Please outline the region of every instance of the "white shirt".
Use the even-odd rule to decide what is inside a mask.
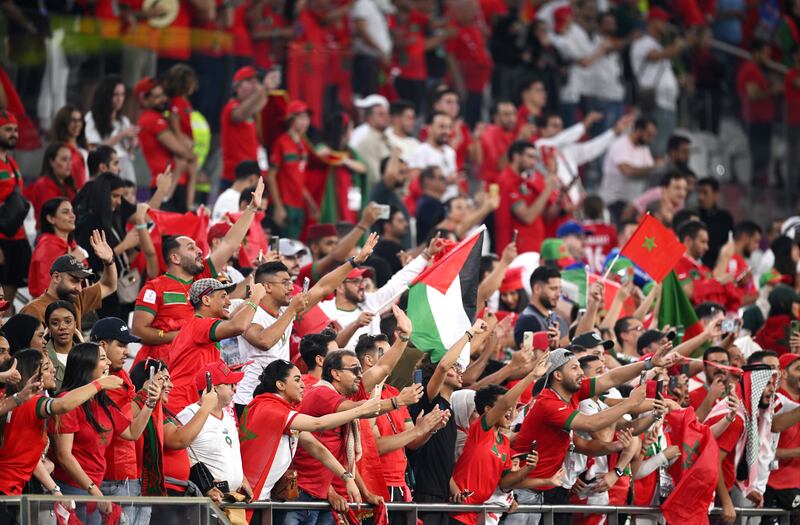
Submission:
[[[590,65],[588,69],[588,82],[586,95],[608,101],[614,101],[623,102],[625,94],[625,89],[622,83],[622,63],[620,54],[616,51],[612,51],[602,56]],[[595,38],[595,49],[607,41],[606,37]]]
[[[88,143],[99,145],[109,138],[118,134],[125,129],[132,127],[130,120],[124,116],[117,120],[112,120],[112,131],[109,137],[101,137],[93,118],[92,112],[90,110],[85,116],[85,136]],[[133,139],[124,139],[113,146],[116,152],[120,165],[121,172],[120,174],[123,179],[136,182],[136,177],[131,158],[127,149],[132,146]]]
[[[330,319],[339,322],[342,327],[346,327],[356,321],[362,312],[367,311],[374,312],[401,291],[427,266],[427,261],[423,256],[418,256],[391,278],[384,286],[372,293],[366,293],[364,301],[351,310],[341,310],[336,307],[335,299],[320,302],[319,306]],[[364,334],[375,335],[380,333],[380,315],[376,315],[369,325],[359,328],[344,347],[353,351],[360,335]]]
[[[272,347],[265,351],[252,345],[242,336],[237,337],[240,353],[246,353],[248,361],[254,361],[243,368],[244,377],[238,385],[233,399],[236,404],[246,405],[253,399],[253,392],[259,383],[259,377],[266,366],[277,359],[289,360],[290,356],[289,345],[294,321],[290,321],[281,339]],[[278,319],[259,306],[252,320],[253,323],[265,328],[275,323]],[[237,299],[232,301],[230,311],[234,311],[244,300]],[[285,307],[278,313],[278,317],[285,311]]]
[[[647,60],[647,56],[653,51],[663,51],[663,47],[650,35],[646,33],[632,43],[630,54],[632,68],[640,87],[652,89],[655,85],[656,105],[662,109],[675,111],[677,107],[677,101],[679,94],[679,88],[677,79],[673,71],[671,61],[665,58],[653,61]]]
[[[421,144],[419,140],[412,136],[401,137],[396,134],[393,128],[389,127],[386,131],[386,134],[389,139],[390,144],[396,147],[400,150],[400,158],[408,163],[415,153]]]
[[[228,188],[218,196],[213,208],[211,220],[212,224],[222,221],[226,213],[235,213],[239,211],[239,200],[242,192],[237,191],[232,188]]]
[[[613,141],[606,154],[603,164],[603,174],[600,191],[600,195],[606,204],[611,204],[617,201],[631,202],[644,191],[647,181],[647,177],[625,177],[619,169],[620,164],[624,163],[636,168],[653,167],[654,161],[648,145],[638,146],[633,144],[628,133],[624,134]]]
[[[419,146],[414,154],[409,160],[409,166],[413,169],[423,169],[433,166],[439,167],[445,177],[450,177],[456,175],[457,171],[456,154],[454,149],[450,146],[446,145],[436,148],[426,141]],[[458,195],[458,186],[450,183],[441,198],[443,202]]]
[[[554,33],[550,36],[554,46],[564,58],[570,62],[568,78],[567,83],[560,89],[560,99],[564,102],[577,103],[582,95],[592,95],[589,90],[591,83],[591,69],[580,65],[578,61],[589,57],[597,47],[597,39],[576,23],[572,23],[567,31],[563,34]]]
[[[350,18],[354,21],[363,19],[366,23],[366,29],[373,42],[378,46],[379,52],[364,42],[354,32],[353,47],[354,54],[367,55],[373,57],[378,57],[381,55],[389,55],[392,50],[392,39],[389,31],[386,17],[374,0],[357,0],[353,5],[350,14]]]
[[[188,449],[189,457],[192,465],[198,462],[205,463],[216,481],[227,481],[231,491],[237,491],[241,486],[244,478],[237,425],[229,407],[223,410],[222,418],[217,418],[214,414],[209,415],[202,429]],[[200,406],[197,402],[183,409],[177,416],[178,420],[186,426],[199,410]]]

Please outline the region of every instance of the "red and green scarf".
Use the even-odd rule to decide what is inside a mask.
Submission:
[[[161,402],[158,402],[148,421],[144,432],[141,438],[142,442],[142,466],[141,495],[146,496],[167,496],[163,463],[163,446],[164,442],[163,427],[164,414]],[[133,400],[141,410],[147,398],[146,392],[140,391]]]

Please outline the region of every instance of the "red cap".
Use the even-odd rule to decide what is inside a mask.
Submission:
[[[568,17],[572,15],[572,9],[570,5],[565,5],[554,10],[553,15],[554,30],[558,33],[562,32],[566,23]]]
[[[136,83],[134,88],[134,92],[137,97],[141,97],[142,95],[146,95],[159,84],[156,80],[150,77],[144,77]]]
[[[18,125],[17,119],[13,113],[4,110],[0,110],[0,127],[11,124]]]
[[[233,78],[233,82],[236,83],[253,78],[258,77],[258,72],[254,67],[250,66],[245,66],[237,70]]]
[[[365,267],[363,268],[355,268],[347,275],[346,280],[352,280],[357,279],[365,275],[372,275],[371,269]]]
[[[522,267],[516,267],[514,268],[509,268],[505,273],[503,280],[499,289],[500,293],[506,293],[515,291],[523,288],[522,277]]]
[[[798,359],[800,359],[800,355],[791,353],[786,353],[779,356],[779,361],[781,369],[784,370],[789,367],[792,363]]]
[[[307,104],[301,100],[292,100],[287,104],[286,113],[286,117],[287,119],[297,114],[302,113],[307,113],[310,111]]]
[[[208,232],[207,236],[207,240],[209,244],[215,239],[224,237],[230,230],[232,226],[226,222],[222,221],[224,222],[219,222],[211,226]]]
[[[309,242],[318,240],[327,237],[334,236],[338,236],[337,233],[336,228],[334,224],[315,224],[308,229],[307,240]]]
[[[212,385],[215,386],[225,384],[237,384],[244,376],[244,372],[234,372],[222,361],[217,361],[207,365],[199,370],[195,377],[197,390],[206,390],[206,372],[210,373]]]
[[[667,11],[662,8],[658,7],[652,7],[648,12],[647,19],[648,21],[657,20],[669,21],[671,17]]]

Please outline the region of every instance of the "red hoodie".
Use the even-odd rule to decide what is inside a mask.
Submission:
[[[790,322],[794,319],[789,315],[769,316],[762,327],[755,334],[755,341],[765,350],[771,350],[780,355],[790,352],[789,344],[790,332]]]

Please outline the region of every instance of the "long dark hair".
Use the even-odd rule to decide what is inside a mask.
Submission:
[[[39,222],[41,233],[47,233],[54,234],[55,230],[54,226],[47,219],[48,216],[55,216],[59,207],[65,202],[71,202],[65,197],[56,197],[46,201],[42,206],[40,213]],[[70,232],[69,239],[70,241],[74,232]]]
[[[513,310],[503,301],[501,293],[499,300],[499,310],[504,311],[512,311],[515,313],[521,313],[528,306],[529,302],[529,297],[527,293],[523,287],[519,289],[515,290],[517,292],[518,298],[516,306]]]
[[[105,229],[109,232],[113,229],[120,233],[122,229],[121,217],[119,208],[115,213],[111,208],[111,193],[120,188],[124,187],[124,182],[122,178],[109,172],[105,172],[96,177],[89,190],[89,198],[84,201],[85,206],[81,211],[91,212],[102,226]]]
[[[66,149],[71,152],[69,146],[64,142],[51,142],[46,148],[43,155],[40,177],[47,177],[53,180],[66,197],[68,188],[72,190],[73,194],[78,191],[75,185],[74,178],[71,173],[64,181],[60,180],[55,174],[52,168],[51,163],[57,156],[60,149]]]
[[[20,391],[26,384],[30,378],[37,374],[43,359],[43,354],[38,350],[29,348],[21,350],[14,355],[14,359],[16,359],[16,367],[21,376],[20,382],[16,384],[7,383],[5,386],[5,393],[6,397],[12,396]],[[4,446],[4,436],[5,426],[8,420],[5,416],[0,419],[0,447]]]
[[[62,386],[59,393],[67,392],[89,384],[94,380],[93,373],[99,361],[100,347],[94,343],[80,343],[72,348],[68,355]],[[94,402],[106,413],[107,417],[111,419],[110,407],[116,407],[115,403],[109,398],[105,391],[100,391],[93,399],[85,402],[82,406],[86,419],[97,433],[101,433],[111,430],[102,427],[95,418],[90,405]]]
[[[351,121],[348,115],[343,112],[336,112],[325,120],[322,133],[322,139],[327,146],[335,150],[342,150],[347,148],[347,144],[344,143],[344,139],[345,133]]]
[[[264,393],[269,393],[278,394],[277,383],[279,381],[286,382],[292,369],[296,368],[294,364],[285,360],[280,359],[272,362],[264,368],[259,378],[259,384],[255,389],[253,393],[253,398]]]
[[[70,138],[69,131],[69,127],[71,123],[72,113],[77,112],[81,114],[81,119],[83,123],[80,133],[77,138],[77,145],[85,149],[89,148],[85,136],[85,118],[83,112],[76,106],[68,104],[59,109],[54,116],[51,128],[51,133],[53,140],[68,143]]]
[[[116,75],[109,75],[102,78],[96,86],[95,93],[92,102],[91,111],[95,126],[101,138],[109,138],[113,131],[113,124],[112,120],[114,91],[118,85],[124,85],[121,77]],[[117,120],[121,120],[121,116],[117,114]]]

